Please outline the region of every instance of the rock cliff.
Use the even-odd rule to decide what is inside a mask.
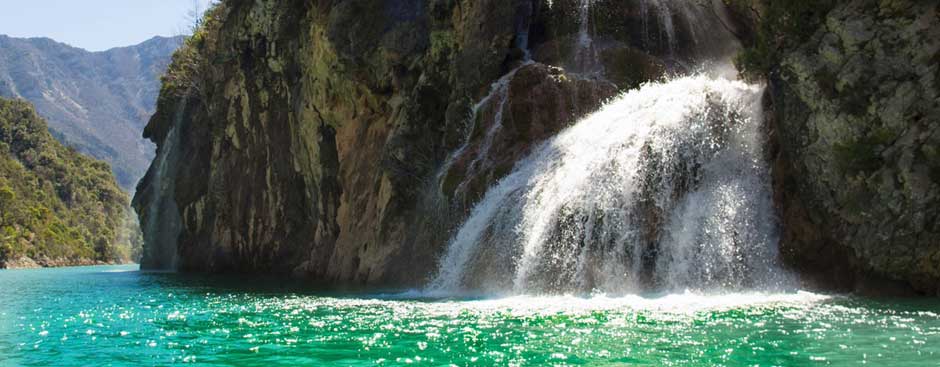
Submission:
[[[752,46],[738,59],[757,66],[769,86],[769,132],[774,148],[775,192],[783,227],[781,250],[791,265],[830,284],[853,286],[873,279],[898,281],[924,293],[936,293],[940,270],[938,246],[937,69],[937,2],[859,0],[821,3],[728,0],[739,11],[728,14],[720,1],[429,0],[231,1],[211,9],[201,28],[175,56],[164,82],[156,113],[144,133],[159,146],[156,160],[139,186],[134,200],[147,240],[144,268],[289,274],[328,283],[411,285],[425,283],[452,231],[479,197],[538,142],[550,137],[619,92],[669,73],[692,70],[700,62],[731,57],[739,39]]]
[[[864,287],[874,279],[900,281],[890,287],[903,289],[906,284],[923,293],[940,294],[940,139],[940,65],[940,8],[937,1],[889,1],[859,0],[843,2],[833,8],[804,44],[783,49],[778,67],[770,76],[776,134],[780,149],[776,171],[785,233],[782,251],[797,268],[822,276],[824,282],[843,287]]]
[[[703,31],[666,8],[653,24],[638,23],[639,3],[608,1],[553,1],[352,0],[346,1],[224,1],[208,13],[202,29],[175,55],[158,102],[158,110],[144,134],[158,144],[158,156],[138,188],[135,201],[148,245],[143,262],[145,268],[176,268],[187,271],[282,273],[333,283],[418,284],[429,276],[456,220],[535,143],[549,137],[618,92],[676,69],[707,44],[697,45],[693,33]],[[680,26],[666,29],[661,23],[674,17]]]

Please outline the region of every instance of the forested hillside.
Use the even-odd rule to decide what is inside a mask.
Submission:
[[[137,258],[139,244],[129,227],[134,222],[129,216],[127,196],[118,186],[108,164],[85,156],[55,140],[49,132],[46,123],[28,102],[0,98],[0,267],[40,266],[54,266],[97,263],[126,262]]]

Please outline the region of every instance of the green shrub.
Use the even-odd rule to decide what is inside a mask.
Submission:
[[[192,35],[186,38],[183,45],[173,54],[170,65],[161,79],[162,83],[161,97],[181,97],[191,92],[203,93],[205,88],[202,84],[203,74],[209,70],[211,63],[207,57],[207,47],[215,43],[218,30],[222,24],[226,7],[221,3],[217,3],[206,11],[204,17],[194,25]]]

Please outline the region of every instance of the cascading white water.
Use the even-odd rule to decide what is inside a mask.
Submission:
[[[646,289],[738,290],[786,285],[788,275],[778,266],[776,244],[777,232],[761,132],[761,88],[733,81],[697,76],[648,85],[628,93],[543,144],[517,165],[512,173],[489,190],[451,240],[429,291],[438,292],[484,291],[518,293],[571,291],[634,292]]]
[[[441,176],[446,173],[471,144],[473,131],[481,119],[480,114],[483,109],[494,102],[495,114],[494,119],[485,134],[480,151],[467,166],[472,169],[482,163],[490,149],[496,136],[502,128],[504,109],[508,101],[510,84],[518,71],[524,67],[532,64],[532,60],[526,59],[491,85],[489,93],[478,102],[472,106],[470,115],[468,119],[469,123],[467,127],[462,145],[449,155],[437,175],[437,181],[441,181]],[[459,186],[465,186],[465,182]]]
[[[489,93],[472,106],[468,121],[463,142],[458,148],[449,155],[436,176],[436,181],[440,182],[443,175],[449,171],[455,162],[466,150],[472,142],[472,136],[478,124],[482,123],[481,112],[484,108],[489,107],[495,108],[494,117],[484,136],[480,149],[467,167],[472,170],[479,167],[487,156],[497,135],[503,127],[503,117],[509,97],[509,90],[511,82],[519,70],[534,63],[531,58],[531,54],[528,48],[529,36],[529,27],[528,20],[531,16],[531,4],[523,11],[525,21],[520,21],[517,26],[515,46],[524,52],[523,60],[507,73],[490,85]],[[458,190],[465,188],[467,182],[463,182],[459,185]],[[490,105],[495,102],[495,106]]]

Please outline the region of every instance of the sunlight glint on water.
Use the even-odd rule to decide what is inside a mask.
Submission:
[[[439,299],[413,298],[419,294],[377,294],[373,293],[315,294],[279,282],[259,283],[246,279],[183,277],[178,275],[129,272],[127,267],[0,271],[0,288],[15,295],[0,303],[0,366],[166,365],[173,364],[264,366],[297,365],[339,366],[468,365],[542,366],[546,365],[765,366],[812,366],[858,364],[902,366],[934,366],[940,353],[940,304],[933,300],[911,301],[874,301],[801,292],[781,294],[752,293],[705,296],[689,293],[650,298],[635,296],[620,297],[520,296],[501,299]]]

